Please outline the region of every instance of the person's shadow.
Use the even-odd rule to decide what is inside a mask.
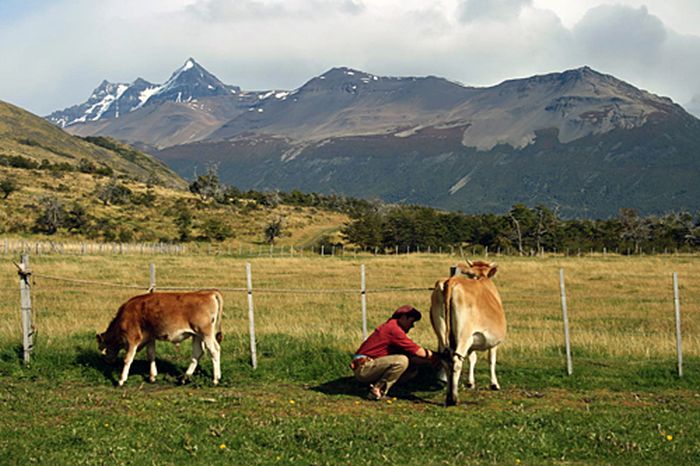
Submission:
[[[434,404],[441,405],[443,400],[437,401],[416,395],[419,392],[436,392],[444,389],[444,385],[437,380],[436,371],[430,367],[419,367],[416,376],[411,379],[404,382],[400,380],[390,389],[389,396],[404,400],[429,404]],[[355,396],[361,398],[365,398],[368,391],[368,386],[357,381],[354,376],[348,376],[335,379],[310,388],[310,389],[327,395],[336,396],[342,395],[349,396]]]

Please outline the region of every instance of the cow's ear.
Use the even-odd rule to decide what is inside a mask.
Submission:
[[[496,274],[497,270],[497,265],[495,264],[493,264],[489,270],[488,273],[488,278],[492,278]]]

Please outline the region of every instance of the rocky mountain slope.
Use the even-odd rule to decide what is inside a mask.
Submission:
[[[295,189],[381,198],[387,201],[417,203],[469,212],[504,211],[517,202],[558,207],[564,216],[614,216],[621,207],[637,208],[643,214],[685,209],[700,210],[700,191],[695,180],[700,178],[700,162],[695,154],[700,140],[700,121],[666,97],[660,97],[585,66],[562,72],[511,80],[486,88],[467,87],[438,77],[382,77],[347,68],[334,68],[291,91],[272,91],[251,95],[229,86],[230,92],[201,97],[194,93],[169,93],[167,99],[153,101],[117,118],[106,111],[94,123],[75,122],[67,129],[82,134],[109,134],[128,141],[157,145],[156,155],[185,177],[213,162],[218,164],[222,180],[244,189]],[[191,116],[202,100],[236,102],[229,105],[211,104],[199,119]],[[208,78],[213,94],[225,88]],[[176,72],[169,82],[178,80],[188,70]]]

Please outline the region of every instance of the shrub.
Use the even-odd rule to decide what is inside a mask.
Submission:
[[[222,241],[232,236],[233,233],[231,227],[219,218],[213,217],[208,219],[203,223],[202,228],[204,238],[210,240]]]

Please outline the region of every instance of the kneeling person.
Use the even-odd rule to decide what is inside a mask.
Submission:
[[[358,381],[370,384],[369,399],[377,400],[382,398],[407,370],[411,362],[415,364],[432,363],[436,358],[432,351],[426,348],[422,348],[410,339],[407,334],[417,321],[421,320],[421,313],[411,305],[405,305],[396,309],[389,320],[375,329],[373,333],[364,341],[355,354],[351,363],[351,367]]]

